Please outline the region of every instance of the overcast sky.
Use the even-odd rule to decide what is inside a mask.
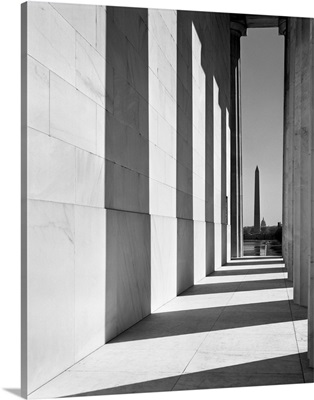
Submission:
[[[284,37],[278,35],[278,28],[267,29],[248,29],[247,36],[241,38],[241,57],[242,113],[243,167],[243,226],[254,226],[254,185],[255,169],[258,164],[260,175],[260,212],[261,220],[264,216],[267,225],[276,225],[279,221],[282,222],[282,157],[283,135],[283,90],[284,68]]]

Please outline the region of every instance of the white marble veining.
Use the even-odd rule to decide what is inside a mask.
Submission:
[[[150,143],[149,150],[150,178],[174,188],[176,187],[176,160],[170,156],[158,147]]]
[[[27,88],[28,92],[27,99],[27,124],[31,127],[45,133],[49,134],[49,70],[32,58],[28,56],[27,59]]]
[[[105,105],[105,70],[106,64],[105,60],[83,37],[76,33],[76,56],[75,60],[76,72],[76,86],[80,91],[88,96],[104,108]]]
[[[214,261],[215,269],[220,268],[222,264],[222,255],[221,230],[221,224],[219,223],[214,223]]]
[[[96,148],[96,154],[103,158],[105,157],[105,122],[106,114],[105,109],[97,105],[97,139],[96,144],[97,142]]]
[[[107,210],[106,220],[107,224],[106,233],[107,258],[106,271],[106,324],[105,328],[106,336],[106,342],[137,322],[146,316],[150,313],[151,284],[150,279],[150,217],[146,214],[141,214],[119,211]]]
[[[176,48],[176,15],[173,10],[171,10],[173,22],[169,24],[169,18],[166,16],[169,15],[168,10],[162,10],[148,9],[148,23],[149,33],[152,33],[161,48],[164,52],[166,57],[172,66],[176,69],[176,51],[173,51],[173,48]]]
[[[206,276],[206,222],[198,221],[194,221],[194,279],[194,283],[198,282]]]
[[[74,285],[75,268],[74,263],[74,206],[44,201],[29,200],[27,213],[28,223],[27,239],[28,243],[27,255],[28,309],[28,333],[27,337],[29,350],[28,355],[28,391],[31,392],[54,377],[74,363],[74,298],[75,294]]]
[[[177,263],[178,267],[177,274],[177,294],[181,293],[188,288],[193,285],[194,281],[194,270],[193,265],[194,261],[193,252],[194,235],[193,234],[193,221],[186,219],[181,219],[177,218],[177,244],[178,242]]]
[[[50,76],[50,134],[55,137],[91,152],[95,154],[97,147],[97,122],[96,111],[97,107],[96,103],[55,74],[51,73]]]
[[[28,10],[28,54],[37,60],[46,67],[74,85],[75,83],[75,31],[73,27],[54,9],[50,3],[43,3],[29,2],[27,6]]]
[[[97,6],[97,16],[96,37],[96,48],[99,53],[105,58],[106,58],[106,27],[107,19],[106,6]]]
[[[28,128],[28,134],[27,183],[28,198],[42,200],[55,201],[65,203],[75,203],[75,147],[64,142],[32,129]]]
[[[151,311],[155,310],[176,296],[177,276],[177,223],[176,218],[163,217],[151,215]]]
[[[206,222],[206,275],[208,275],[214,271],[215,269],[215,236],[214,223],[210,222]]]
[[[104,170],[105,166],[105,162],[103,158],[77,148],[76,151],[76,203],[82,205],[104,208],[104,201],[105,189],[104,185],[105,181],[105,174]]]
[[[75,206],[74,210],[75,220],[75,361],[78,361],[105,343],[105,298],[106,276],[106,240],[105,236],[106,230],[105,210],[89,207]]]
[[[149,178],[146,176],[130,169],[110,161],[106,159],[106,183],[105,202],[106,208],[138,212],[148,212],[149,206]]]
[[[61,16],[77,31],[92,45],[96,48],[96,5],[69,4],[55,3],[51,3],[52,7],[54,7]]]
[[[214,222],[221,223],[221,109],[219,103],[219,87],[214,77],[213,80],[213,97],[214,129],[214,134],[213,138],[214,144],[213,154],[214,158],[214,172],[215,170],[214,179]]]
[[[110,114],[108,114],[106,124],[106,159],[134,171],[147,176],[148,174],[149,157],[148,152],[148,140],[135,129],[123,123]]]
[[[149,179],[149,194],[150,192],[149,201],[149,206],[150,214],[155,215],[165,216],[172,217],[176,217],[176,190],[169,186],[152,179]]]
[[[177,149],[176,146],[176,137],[177,133],[174,127],[169,124],[166,120],[159,115],[157,114],[158,133],[157,142],[158,147],[168,154],[173,158],[176,158],[176,153]]]

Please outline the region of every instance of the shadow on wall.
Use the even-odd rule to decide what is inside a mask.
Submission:
[[[107,210],[106,253],[106,342],[146,316],[150,313],[151,295],[149,191],[148,100],[148,9],[115,7],[107,7],[107,57],[106,80],[107,84],[106,107],[106,134],[105,153],[106,157],[105,196],[105,206]]]
[[[190,13],[179,11],[177,13],[177,295],[194,284],[194,242],[193,219],[193,165],[192,161],[193,147],[192,136],[193,132],[192,117],[192,32],[191,28],[192,24]]]

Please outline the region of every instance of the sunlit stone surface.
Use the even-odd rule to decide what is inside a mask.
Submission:
[[[313,374],[305,364],[301,367],[300,361],[307,349],[306,343],[307,327],[305,309],[289,304],[288,293],[289,287],[284,266],[279,260],[265,264],[255,265],[248,263],[219,268],[216,272],[171,301],[143,320],[32,394],[31,398],[39,398],[49,395],[53,397],[78,394],[94,394],[127,393],[144,391],[179,390],[219,387],[249,386],[313,381]],[[255,281],[247,281],[248,276],[253,276]]]

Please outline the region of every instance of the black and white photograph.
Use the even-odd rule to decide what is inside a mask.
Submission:
[[[158,398],[182,400],[195,396],[201,399],[285,397],[291,399],[308,397],[314,388],[314,9],[264,8],[248,3],[144,2],[80,2],[19,1],[14,8],[19,48],[12,44],[20,78],[16,83],[20,102],[8,117],[16,121],[17,131],[5,122],[5,134],[15,136],[11,149],[19,171],[7,177],[11,165],[4,160],[5,182],[14,182],[21,187],[9,197],[20,231],[5,230],[5,242],[14,242],[4,253],[4,269],[14,269],[14,280],[2,272],[7,294],[3,295],[5,333],[12,341],[3,340],[4,350],[3,397],[8,398],[44,399],[70,397],[141,399]]]

